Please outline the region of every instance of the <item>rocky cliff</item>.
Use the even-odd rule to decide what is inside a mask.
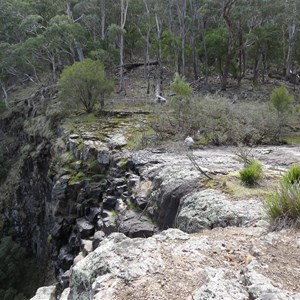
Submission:
[[[232,148],[211,148],[193,151],[194,158],[213,179],[209,180],[194,169],[184,150],[155,148],[136,151],[113,151],[113,155],[118,154],[123,167],[126,160],[126,171],[116,180],[115,185],[106,186],[106,190],[117,190],[119,180],[124,177],[128,193],[115,195],[123,200],[122,207],[117,200],[110,208],[116,210],[114,227],[111,231],[119,231],[127,234],[105,232],[102,227],[96,232],[103,231],[101,241],[88,251],[82,251],[83,256],[77,257],[69,270],[65,274],[65,289],[61,290],[54,286],[40,289],[34,299],[246,299],[300,299],[300,291],[295,283],[300,279],[300,274],[298,266],[299,240],[300,236],[297,230],[284,230],[272,233],[263,213],[263,204],[264,194],[275,187],[281,173],[291,163],[299,160],[299,152],[297,147],[285,147],[255,148],[254,155],[264,164],[265,178],[258,187],[250,189],[240,185],[237,170],[242,169],[242,163],[237,160]],[[149,229],[150,223],[139,224],[137,232],[135,225],[137,220],[141,221],[145,215],[149,217],[157,224],[158,230],[167,230],[148,238],[156,229],[154,225],[151,230],[144,230],[144,225]],[[101,211],[98,216],[101,224],[106,223],[106,216]],[[99,207],[107,201],[107,194],[99,203]],[[96,240],[95,236],[89,235],[86,240]],[[134,222],[126,216],[135,215]],[[175,226],[177,229],[166,229]]]
[[[9,142],[5,154],[9,160],[16,157],[5,182],[1,187],[1,195],[3,232],[11,233],[23,245],[37,256],[42,263],[52,259],[57,281],[55,285],[39,289],[34,299],[228,299],[300,299],[299,290],[295,284],[300,278],[297,253],[299,249],[299,233],[295,230],[287,230],[276,233],[271,232],[263,214],[263,195],[275,187],[281,173],[290,164],[299,160],[300,155],[297,147],[278,147],[256,148],[252,154],[263,163],[266,176],[258,187],[250,189],[241,185],[237,174],[243,164],[238,161],[233,148],[208,148],[191,151],[182,147],[149,148],[142,150],[130,150],[130,145],[140,133],[138,129],[146,116],[140,113],[115,113],[108,116],[86,115],[73,116],[62,122],[50,122],[38,116],[22,115],[24,122],[17,122],[20,116],[12,116],[2,120],[1,138]],[[212,179],[208,179],[195,169],[187,155],[187,150]]]
[[[136,169],[129,156],[124,154],[122,149],[127,143],[124,133],[132,119],[131,115],[117,114],[97,121],[93,115],[74,117],[59,123],[53,121],[57,115],[44,117],[12,112],[1,118],[1,136],[4,142],[1,150],[6,160],[10,162],[10,169],[1,187],[0,200],[2,208],[2,232],[12,236],[25,248],[37,257],[41,266],[45,266],[51,258],[53,262],[55,274],[58,284],[58,290],[68,286],[69,270],[73,263],[96,248],[103,238],[113,232],[120,231],[132,237],[150,237],[157,229],[148,215],[142,212],[145,202],[141,197],[139,203],[133,201],[140,178]],[[12,124],[19,123],[18,131]],[[45,277],[45,272],[40,277]]]

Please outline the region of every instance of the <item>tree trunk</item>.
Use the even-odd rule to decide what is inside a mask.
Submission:
[[[71,7],[71,1],[69,0],[67,0],[67,4],[66,2],[67,7],[66,12],[67,16],[71,19],[73,19],[73,17]]]
[[[234,53],[234,25],[229,15],[232,7],[236,0],[227,0],[225,4],[223,10],[223,17],[226,23],[228,29],[227,52],[227,56],[225,62],[224,70],[221,82],[221,90],[226,90],[230,66]]]
[[[208,56],[206,43],[205,32],[204,25],[202,21],[202,32],[203,46],[204,50],[205,64],[204,62],[205,68],[205,82],[204,82],[206,86],[208,83]]]
[[[196,37],[197,37],[196,33],[200,31],[200,25],[199,27],[200,21],[199,23],[198,16],[199,6],[195,5],[197,4],[192,1],[194,0],[189,0],[190,13],[191,17],[192,31],[190,39],[190,42],[192,50],[192,59],[194,78],[196,80],[199,78],[198,69],[199,64],[198,63],[197,53],[196,46]]]
[[[75,46],[79,61],[83,61],[84,60],[84,56],[82,47],[79,43],[75,41]],[[73,16],[72,10],[71,7],[71,1],[69,0],[67,0],[67,8],[66,12],[69,18],[74,21]],[[71,46],[70,48],[71,52],[74,52],[71,50],[73,50]],[[74,59],[75,61],[75,55],[73,55]]]
[[[239,29],[239,62],[238,66],[239,68],[238,81],[238,85],[242,84],[241,83],[242,78],[244,77],[245,61],[244,41],[243,36],[243,31],[240,24]]]
[[[147,16],[147,29],[145,46],[144,55],[144,78],[147,82],[147,96],[150,92],[150,62],[149,64],[150,59],[149,54],[150,36],[151,27],[150,20],[150,14],[147,3],[147,0],[144,0],[144,3]]]
[[[80,43],[76,43],[76,49],[78,56],[79,61],[83,61],[84,60],[84,56],[82,46],[81,47]]]
[[[119,83],[119,93],[120,93],[124,92],[126,95],[124,80],[124,37],[123,33],[121,33],[120,42],[120,62]]]
[[[194,76],[195,80],[197,80],[199,76],[198,73],[198,66],[196,46],[195,39],[195,32],[193,32],[192,35],[191,39],[192,51],[193,64],[193,68]]]
[[[259,56],[256,58],[253,70],[253,82],[257,82],[258,77],[259,73],[259,69],[262,61],[262,56],[260,53]]]
[[[161,42],[161,32],[160,21],[157,14],[155,15],[157,31],[158,47],[157,52],[158,68],[156,78],[156,97],[158,93],[158,95],[161,96],[162,75],[163,73],[162,55]]]
[[[101,38],[103,42],[105,39],[105,25],[106,17],[105,4],[105,0],[101,0]]]
[[[181,7],[178,0],[177,0],[176,4],[177,8],[178,19],[180,27],[181,48],[181,74],[184,75],[185,73],[185,45],[186,27],[185,21],[186,15],[186,0],[184,0],[182,1],[182,5]]]
[[[150,71],[149,54],[149,47],[150,31],[150,27],[148,27],[146,40],[145,55],[145,78],[147,81],[147,96],[150,92]]]
[[[263,66],[262,75],[262,83],[265,83],[265,78],[266,64],[266,58],[264,54],[262,54],[262,62]]]
[[[296,32],[296,25],[294,21],[293,20],[292,24],[289,24],[288,28],[289,34],[288,51],[286,61],[286,75],[285,73],[286,80],[288,80],[290,76],[290,74],[293,70],[292,69],[292,54],[294,49]]]
[[[55,83],[57,79],[56,72],[56,63],[54,57],[51,57],[52,71],[53,80]]]
[[[124,29],[126,21],[127,13],[129,2],[129,0],[121,0],[121,24],[120,29],[121,27],[120,46],[120,63],[119,82],[119,93],[123,93],[126,94],[126,92],[124,82],[124,33]]]
[[[6,108],[9,109],[8,96],[7,92],[3,83],[0,81],[0,83],[3,95],[3,100]]]

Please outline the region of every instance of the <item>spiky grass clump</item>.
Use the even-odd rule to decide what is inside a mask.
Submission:
[[[264,206],[265,212],[269,220],[274,223],[276,227],[284,227],[291,224],[300,223],[300,165],[294,165],[281,177],[280,184],[277,190],[266,197],[265,205]]]
[[[283,176],[281,181],[286,184],[290,184],[299,183],[300,181],[300,166],[298,165],[292,165],[288,171]]]
[[[244,168],[244,169],[240,171],[240,178],[243,184],[250,187],[255,185],[259,182],[258,181],[262,179],[264,174],[263,173],[263,169],[261,163],[255,160],[251,160],[248,166]]]
[[[286,224],[296,223],[300,221],[300,182],[296,182],[292,184],[285,183],[281,183],[280,187],[276,191],[271,194],[267,196],[266,201],[264,206],[266,214],[268,218],[271,222],[275,222],[278,225],[283,222]],[[283,226],[283,224],[280,225]]]

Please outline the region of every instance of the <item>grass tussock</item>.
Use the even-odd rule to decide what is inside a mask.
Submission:
[[[258,182],[258,181],[262,179],[264,174],[263,173],[263,169],[261,163],[256,160],[251,160],[249,164],[245,168],[240,171],[240,176],[241,182],[245,185],[250,187],[255,186]]]
[[[267,196],[264,204],[264,208],[266,215],[271,222],[277,227],[284,227],[287,225],[295,224],[299,224],[300,220],[300,168],[298,165],[294,165],[283,175],[280,181],[280,184],[277,190]]]

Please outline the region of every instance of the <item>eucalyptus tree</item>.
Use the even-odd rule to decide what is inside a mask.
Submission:
[[[299,25],[299,21],[298,17],[299,11],[299,1],[293,0],[286,0],[285,2],[285,6],[287,25],[286,23],[288,34],[288,44],[286,58],[285,69],[285,73],[286,79],[289,79],[291,73],[293,73],[293,68],[292,61],[294,49],[295,48],[296,36],[297,29]]]
[[[177,13],[179,28],[181,43],[181,72],[180,72],[184,77],[185,73],[185,69],[186,67],[185,60],[185,42],[186,36],[190,26],[188,25],[187,24],[187,0],[175,0],[175,2]]]
[[[128,9],[130,0],[121,0],[120,20],[120,62],[119,81],[119,93],[123,93],[122,92],[126,94],[125,86],[124,81],[124,39],[125,27],[127,16]]]
[[[231,61],[232,61],[234,54],[234,27],[235,25],[233,20],[231,16],[231,12],[232,8],[236,1],[237,0],[226,0],[225,2],[224,0],[223,13],[223,17],[225,21],[227,28],[228,32],[227,45],[227,55],[224,67],[224,70],[221,82],[221,90],[226,90],[229,73]]]

